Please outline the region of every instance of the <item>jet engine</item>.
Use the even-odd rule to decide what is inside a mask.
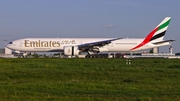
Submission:
[[[101,47],[95,47],[97,48],[92,48],[88,50],[88,53],[91,55],[98,54],[100,52],[104,52],[109,51],[105,48]]]
[[[71,56],[78,56],[80,51],[79,50],[77,46],[65,46],[64,49],[64,55]]]

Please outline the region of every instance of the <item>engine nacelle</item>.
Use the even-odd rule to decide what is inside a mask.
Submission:
[[[75,56],[79,55],[79,50],[77,46],[65,46],[64,49],[64,55],[71,56]]]
[[[97,49],[99,49],[99,52],[107,52],[109,50],[106,48],[101,47]]]
[[[98,54],[100,52],[105,52],[109,51],[105,48],[101,47],[96,47],[98,48],[93,48],[88,50],[88,53],[91,55]]]

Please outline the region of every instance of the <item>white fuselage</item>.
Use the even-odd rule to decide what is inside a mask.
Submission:
[[[16,40],[7,45],[8,48],[19,51],[26,52],[58,52],[63,51],[64,47],[67,46],[75,46],[83,44],[95,42],[105,40],[111,39],[109,38],[26,38],[22,39]],[[125,38],[117,40],[111,42],[111,43],[104,46],[98,48],[101,48],[101,52],[120,52],[131,51],[135,51],[144,50],[156,47],[168,45],[168,42],[167,44],[157,45],[152,44],[152,41],[134,50],[131,49],[137,46],[137,45],[141,43],[144,39],[136,38]]]
[[[96,53],[103,52],[127,52],[144,50],[167,45],[170,45],[173,40],[163,40],[164,36],[166,32],[171,19],[171,17],[166,17],[162,22],[149,33],[146,37],[141,39],[139,38],[26,38],[13,41],[8,44],[7,47],[13,50],[24,52],[57,52],[64,51],[65,55],[79,55],[79,53],[84,52],[92,52]]]

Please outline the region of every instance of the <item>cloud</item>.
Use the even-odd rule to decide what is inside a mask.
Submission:
[[[106,28],[115,28],[116,26],[112,24],[107,24],[103,26]]]

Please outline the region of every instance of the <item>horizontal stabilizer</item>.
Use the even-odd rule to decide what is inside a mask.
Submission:
[[[165,40],[163,41],[152,43],[156,45],[161,44],[168,42],[170,43],[176,40]]]

